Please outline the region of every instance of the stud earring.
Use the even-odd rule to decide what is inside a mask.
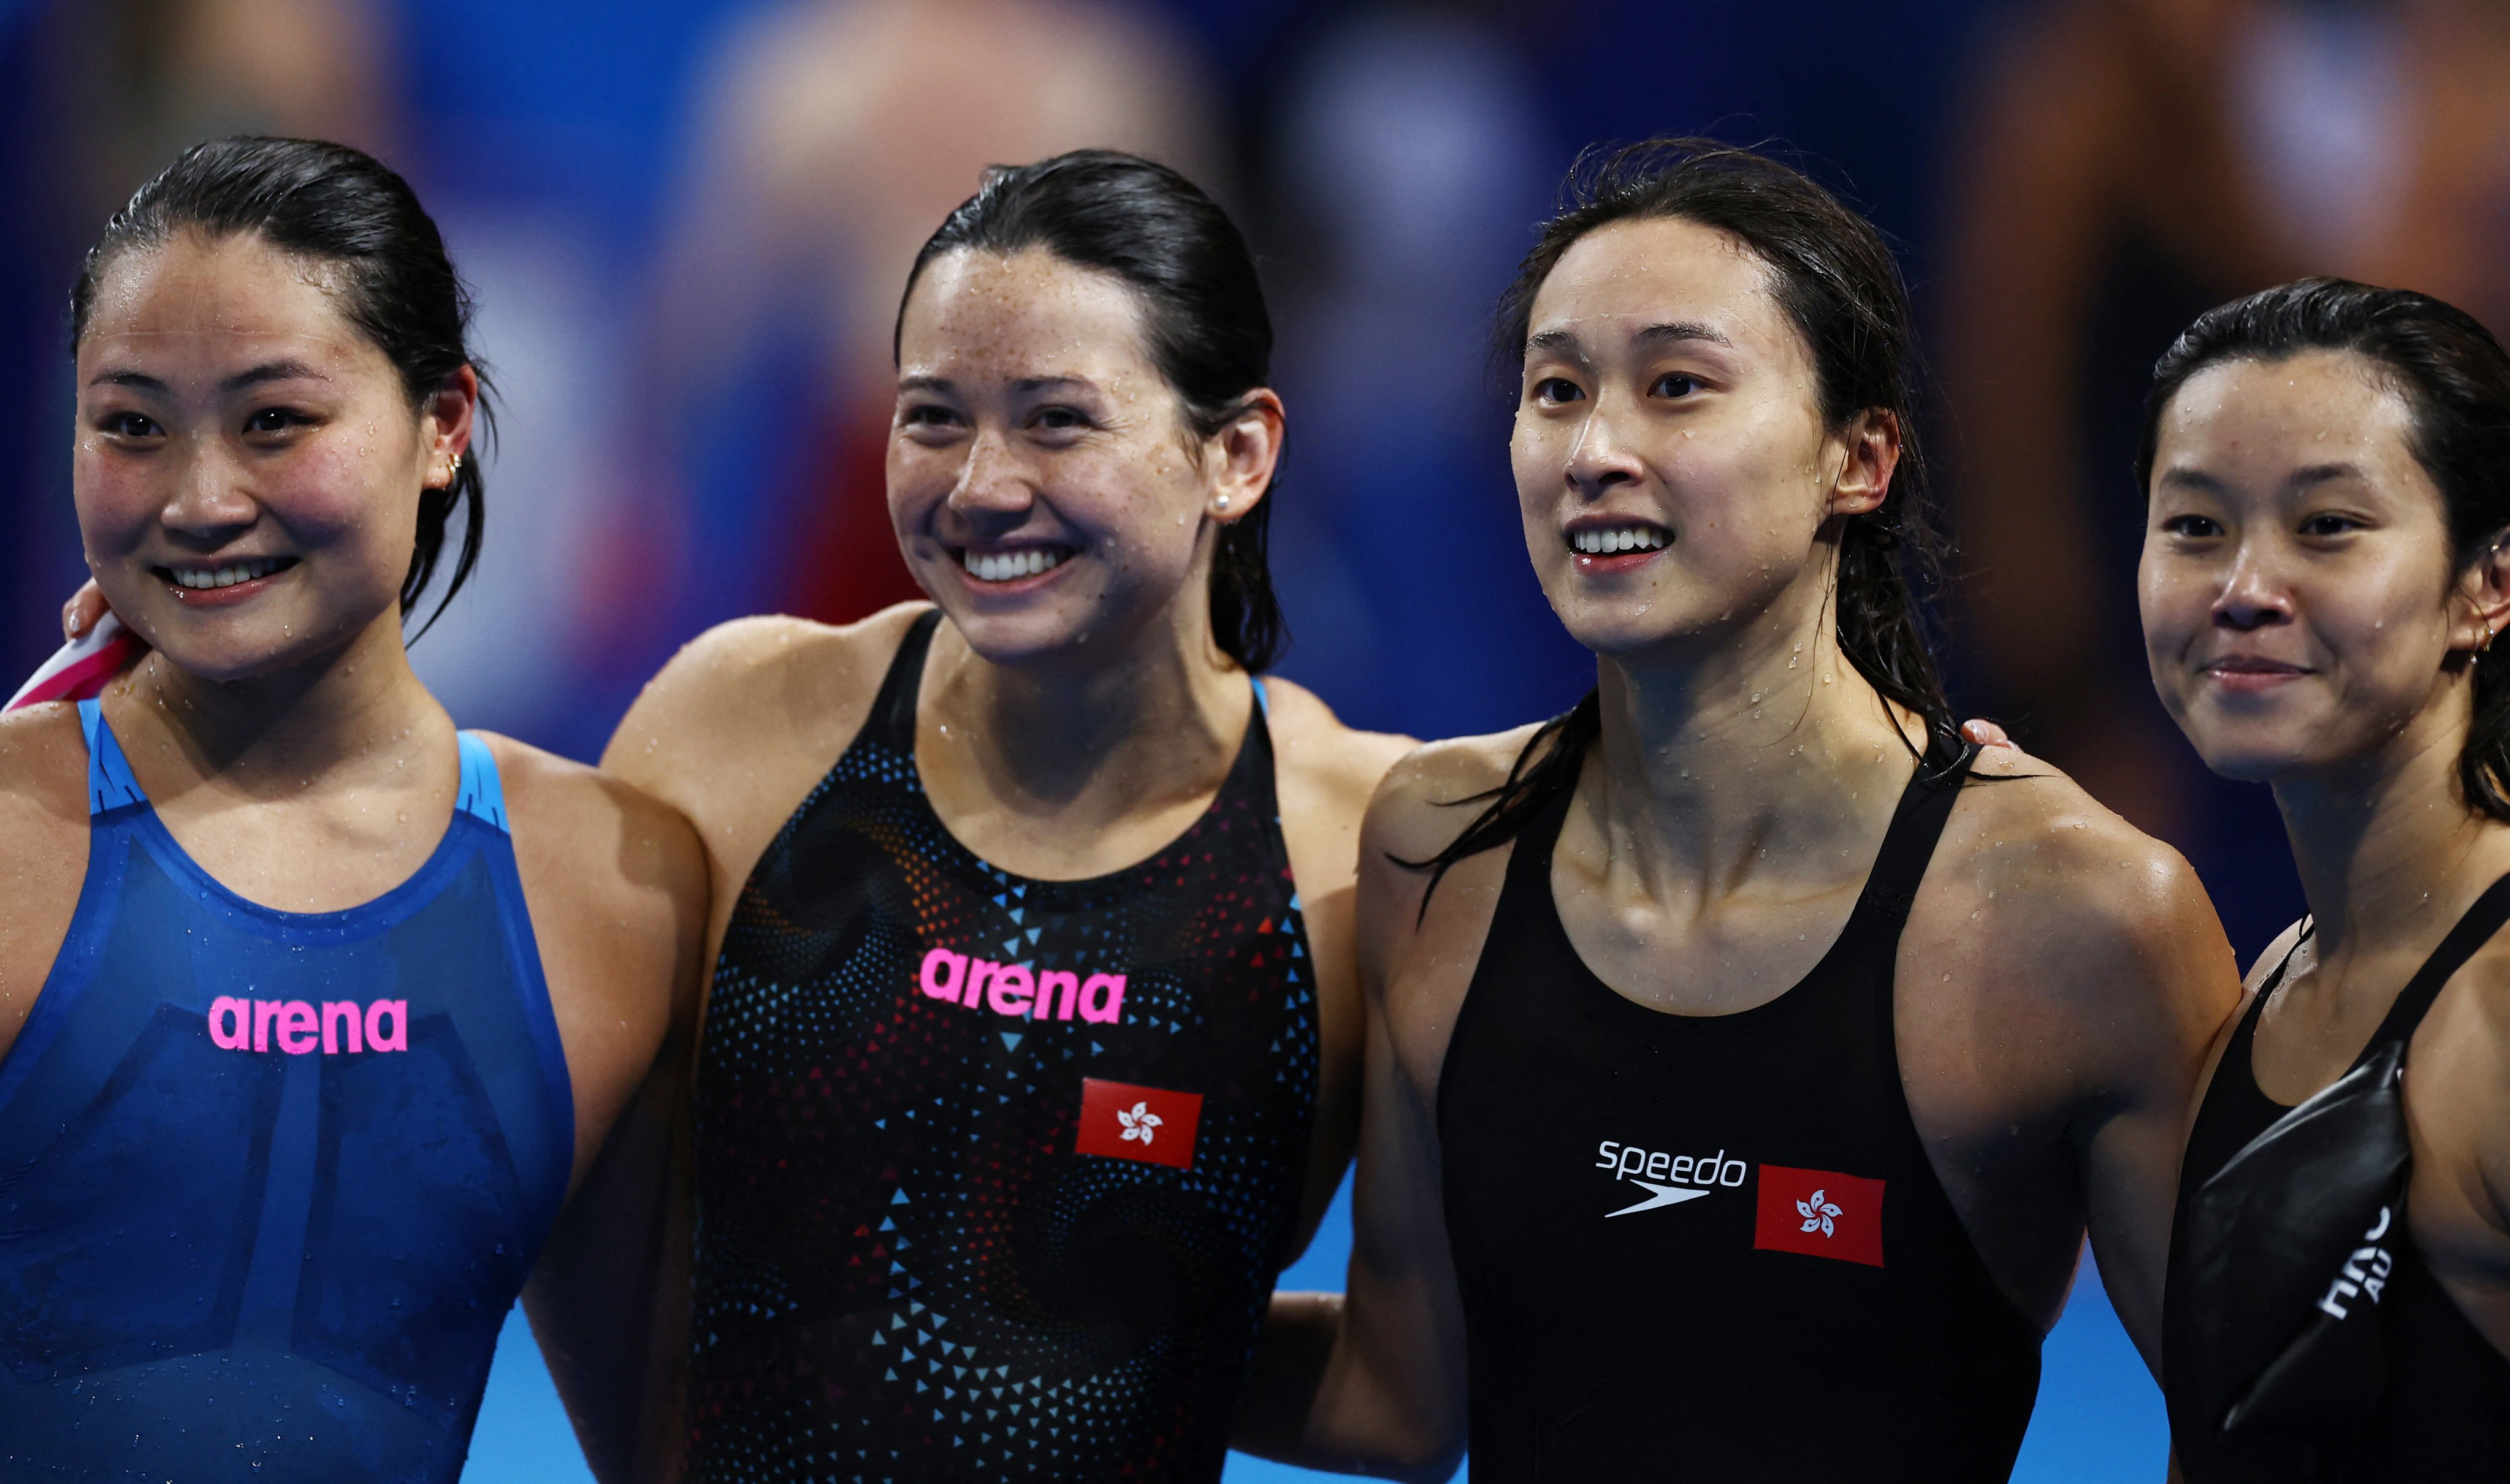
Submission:
[[[1220,495],[1216,501],[1217,508],[1225,511],[1230,507],[1231,501],[1228,495]]]

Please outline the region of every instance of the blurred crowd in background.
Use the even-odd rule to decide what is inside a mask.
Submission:
[[[57,642],[57,605],[83,575],[67,488],[71,421],[63,309],[78,256],[117,204],[191,140],[243,131],[334,137],[371,150],[412,178],[480,297],[480,338],[500,399],[480,576],[413,656],[459,719],[589,757],[643,678],[707,624],[761,610],[847,621],[915,592],[893,548],[881,492],[892,316],[912,250],[991,164],[1107,144],[1165,159],[1212,189],[1249,231],[1268,272],[1291,437],[1272,539],[1295,643],[1283,667],[1358,724],[1434,736],[1496,729],[1562,709],[1591,683],[1591,663],[1559,632],[1527,567],[1504,453],[1509,399],[1487,356],[1490,308],[1581,146],[1683,132],[1781,148],[1879,222],[1901,247],[1933,352],[1932,441],[1955,546],[1944,601],[1958,705],[1993,717],[2198,864],[2245,958],[2300,907],[2270,801],[2203,774],[2149,694],[2133,605],[2142,501],[2127,471],[2149,364],[2197,310],[2310,271],[2419,287],[2510,327],[2510,8],[2492,0],[1806,0],[1746,6],[1595,0],[1530,6],[1258,0],[0,0],[0,673],[19,674]]]

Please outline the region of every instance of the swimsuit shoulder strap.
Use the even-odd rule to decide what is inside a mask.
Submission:
[[[861,740],[877,742],[901,754],[911,756],[915,746],[917,699],[930,646],[943,616],[938,607],[927,610],[912,623],[893,660],[860,735]]]
[[[457,811],[467,813],[501,833],[511,834],[504,803],[500,774],[488,745],[477,734],[465,731],[458,735],[460,773],[456,804]]]
[[[2362,1065],[2386,1045],[2409,1041],[2450,978],[2510,920],[2510,875],[2505,875],[2488,888],[2466,911],[2402,991],[2355,1065]]]
[[[102,715],[100,700],[88,698],[77,703],[89,757],[88,795],[92,818],[118,809],[134,806],[147,807],[148,799],[140,788],[114,735]]]
[[[1978,749],[1964,742],[1952,752],[1935,745],[1922,755],[1894,812],[1861,897],[1853,912],[1849,932],[1861,927],[1887,933],[1894,942],[1914,902],[1961,787],[1968,777]]]

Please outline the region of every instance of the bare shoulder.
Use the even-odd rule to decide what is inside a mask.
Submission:
[[[2102,805],[2064,773],[2027,754],[2000,748],[1983,751],[1950,821],[1937,864],[1993,893],[2001,916],[2019,918],[2035,935],[2058,940],[2085,933],[2106,941],[2181,942],[2186,932],[2200,926],[2220,931],[2209,899],[2190,865],[2171,847],[2142,832]]]
[[[88,843],[85,746],[75,706],[53,703],[0,716],[0,1054],[12,1044],[51,970],[76,909],[84,879]]]
[[[1268,701],[1267,725],[1275,748],[1276,768],[1283,780],[1356,821],[1388,770],[1418,742],[1405,736],[1361,731],[1344,724],[1318,696],[1293,682],[1268,676],[1264,683]]]
[[[499,735],[481,733],[495,758],[518,858],[547,862],[550,886],[597,909],[648,905],[658,896],[676,904],[704,901],[705,876],[703,851],[689,822],[676,811],[616,776]]]
[[[1961,792],[1911,920],[1914,941],[1937,957],[2003,1023],[2068,1036],[2094,1061],[2103,1046],[2128,1061],[2141,1057],[2171,1061],[2210,1044],[2237,998],[2237,965],[2203,885],[2182,856],[2105,808],[2063,773],[2022,753],[1989,748]]]
[[[68,703],[50,703],[0,715],[0,831],[47,819],[67,819],[84,829],[87,754],[76,705]]]
[[[1402,859],[1425,859],[1447,847],[1473,817],[1468,805],[1502,785],[1541,725],[1538,723],[1500,733],[1438,741],[1419,745],[1402,755],[1385,774],[1369,805],[1364,840],[1380,856]]]
[[[687,784],[742,759],[817,741],[821,733],[857,730],[908,628],[929,603],[899,604],[853,625],[831,626],[786,617],[746,618],[716,626],[688,644],[648,683],[616,731],[602,758],[603,768],[687,809],[679,795]]]

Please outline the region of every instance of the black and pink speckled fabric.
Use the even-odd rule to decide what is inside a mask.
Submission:
[[[1259,707],[1229,779],[1203,818],[1150,860],[1091,881],[1045,883],[995,870],[949,836],[924,798],[912,760],[915,694],[936,615],[927,617],[904,643],[863,732],[784,826],[745,886],[716,968],[699,1064],[699,1232],[690,1405],[692,1476],[702,1481],[1217,1479],[1254,1333],[1294,1235],[1314,1109],[1318,1045],[1312,971],[1276,816],[1271,744]],[[1199,1099],[1198,1121],[1126,1130],[1165,1139],[1159,1161],[1078,1153],[1084,1080]],[[978,962],[1007,971],[970,987]]]

